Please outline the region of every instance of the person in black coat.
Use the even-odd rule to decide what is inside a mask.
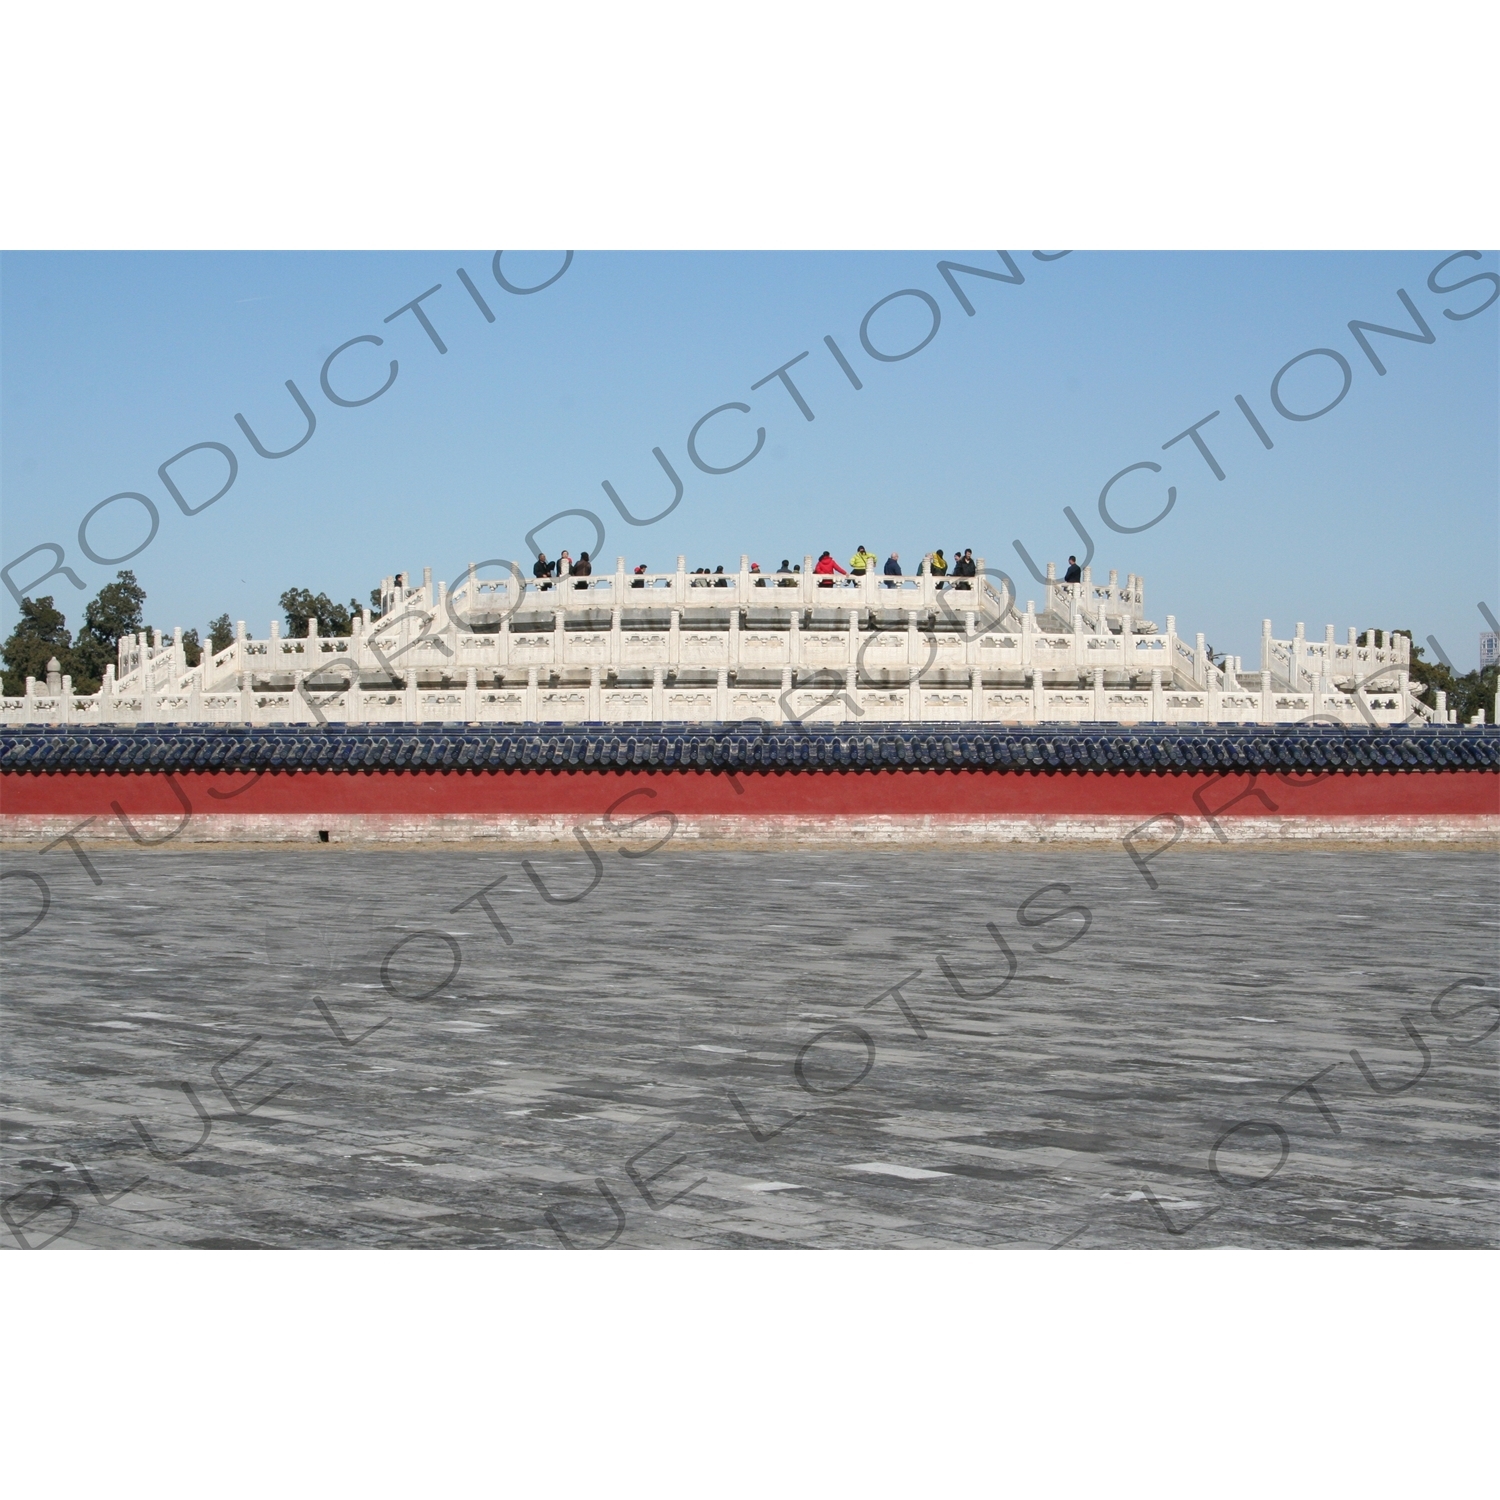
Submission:
[[[1077,563],[1076,556],[1070,555],[1069,560],[1069,565],[1062,580],[1066,583],[1079,583],[1083,580],[1081,570]]]

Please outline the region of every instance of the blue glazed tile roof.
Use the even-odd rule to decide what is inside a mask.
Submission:
[[[1500,769],[1500,726],[1345,727],[1324,725],[1244,726],[1124,726],[1103,724],[1015,727],[939,724],[870,726],[727,724],[534,724],[517,726],[411,725],[250,726],[156,725],[128,727],[10,726],[0,728],[0,770],[23,772],[326,769],[494,770],[517,768],[615,768],[822,769],[915,767],[1094,772],[1210,770],[1285,771]]]

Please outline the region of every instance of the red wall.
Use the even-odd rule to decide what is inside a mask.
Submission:
[[[307,770],[247,773],[182,772],[171,777],[196,813],[601,814],[629,792],[649,788],[656,797],[637,796],[622,812],[668,809],[683,815],[902,815],[1119,814],[1363,816],[1500,813],[1500,775],[1490,771],[1369,772],[1296,775],[1269,773],[1101,773],[899,769],[830,771],[564,770],[365,772]],[[182,803],[163,773],[0,773],[0,812],[10,814],[105,815],[117,801],[128,814],[182,814]]]

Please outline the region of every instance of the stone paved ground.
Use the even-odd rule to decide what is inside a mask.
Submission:
[[[1494,1246],[1500,1239],[1500,1088],[1496,938],[1500,864],[1493,853],[1379,849],[1177,849],[1153,862],[1155,892],[1119,848],[680,851],[669,846],[640,858],[601,846],[598,884],[586,854],[459,851],[97,851],[98,887],[69,852],[4,854],[0,871],[44,873],[53,903],[44,920],[2,948],[5,1242],[55,1246],[587,1246],[933,1246]],[[39,911],[38,886],[24,877],[0,883],[7,938]],[[505,877],[487,896],[512,945],[468,896]]]

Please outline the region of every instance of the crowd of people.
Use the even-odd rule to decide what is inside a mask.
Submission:
[[[969,589],[967,580],[977,576],[978,567],[971,548],[955,549],[951,562],[942,548],[924,555],[917,566],[916,575],[955,579],[952,588]],[[554,562],[539,553],[532,570],[540,588],[565,587],[564,579],[587,579],[593,573],[590,558],[585,550],[575,561],[565,549]],[[819,587],[833,588],[836,576],[860,578],[877,571],[878,557],[861,544],[844,568],[827,549],[822,552],[811,570],[819,579]],[[757,577],[757,587],[796,587],[803,568],[784,558],[774,575],[763,574],[759,563],[750,563],[749,572]],[[729,587],[729,579],[722,564],[715,568],[699,567],[691,574],[691,587]],[[896,587],[894,580],[907,576],[896,551],[892,552],[880,570],[886,580],[883,587]],[[648,565],[640,562],[633,570],[631,587],[644,588]],[[1077,571],[1076,559],[1070,558],[1070,582]],[[582,580],[575,587],[588,587]]]

